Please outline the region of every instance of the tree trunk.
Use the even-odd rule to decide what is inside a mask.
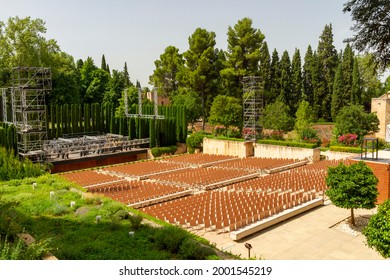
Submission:
[[[354,211],[353,207],[352,209],[351,207],[351,223],[354,227],[355,226]]]

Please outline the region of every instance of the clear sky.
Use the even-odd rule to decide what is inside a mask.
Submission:
[[[352,35],[350,28],[353,24],[350,15],[342,12],[343,4],[346,0],[195,0],[109,0],[0,0],[0,21],[5,21],[12,16],[39,18],[45,21],[47,30],[46,39],[55,39],[63,51],[73,56],[75,60],[92,57],[96,65],[100,67],[103,53],[111,69],[123,70],[124,63],[127,62],[131,81],[139,80],[142,86],[149,86],[148,79],[155,68],[154,63],[169,45],[173,45],[183,52],[188,49],[188,38],[199,27],[216,33],[217,47],[226,51],[228,26],[234,26],[241,18],[248,17],[253,20],[253,27],[259,29],[265,36],[270,52],[276,49],[280,55],[287,49],[291,59],[295,48],[300,49],[302,59],[309,44],[316,50],[319,38],[326,24],[332,24],[336,50],[344,49],[343,40]]]

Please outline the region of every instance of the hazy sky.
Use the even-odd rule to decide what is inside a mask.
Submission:
[[[276,48],[280,55],[287,49],[291,59],[295,48],[300,49],[302,59],[309,44],[315,49],[325,25],[331,23],[333,28],[334,44],[337,50],[344,49],[343,40],[353,34],[349,30],[353,23],[349,14],[344,14],[342,10],[345,0],[202,0],[191,1],[185,0],[144,0],[140,1],[130,0],[60,0],[0,0],[0,21],[5,21],[12,16],[39,18],[45,21],[47,30],[46,39],[55,39],[63,51],[73,56],[75,60],[80,59],[84,60],[89,56],[93,58],[96,65],[100,67],[103,53],[111,69],[123,70],[124,63],[127,62],[131,81],[139,80],[142,86],[149,86],[148,79],[155,67],[154,63],[169,45],[173,45],[183,52],[188,49],[188,38],[199,27],[216,32],[217,48],[226,50],[227,28],[234,25],[241,19],[247,16],[253,20],[253,27],[261,30],[264,35],[271,53]]]

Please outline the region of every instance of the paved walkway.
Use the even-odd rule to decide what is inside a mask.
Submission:
[[[229,233],[206,232],[199,230],[197,234],[207,239],[221,250],[230,252],[243,258],[248,258],[248,251],[245,247],[244,243],[249,243],[252,245],[251,256],[268,260],[384,260],[377,252],[365,245],[365,236],[360,233],[357,236],[335,229],[334,225],[348,218],[350,214],[350,210],[336,207],[327,201],[324,206],[320,206],[307,212],[238,241],[232,241],[229,237]],[[357,209],[355,212],[355,217],[362,215],[371,215],[375,213],[375,210],[367,210]]]

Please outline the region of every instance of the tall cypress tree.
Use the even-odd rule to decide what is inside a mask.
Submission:
[[[290,107],[290,115],[292,115],[292,108],[289,106],[292,105],[291,95],[292,91],[291,82],[291,63],[288,52],[284,50],[280,63],[280,72],[281,70],[280,84],[281,88],[280,89],[280,93],[278,97],[278,100],[284,103]]]
[[[299,49],[295,49],[295,51],[292,59],[291,70],[291,98],[290,96],[291,101],[289,106],[291,106],[290,110],[294,116],[300,102],[302,98],[302,88],[303,84],[302,71],[301,58]]]
[[[331,120],[331,103],[333,88],[333,84],[335,73],[337,67],[338,61],[337,52],[333,44],[333,38],[332,25],[325,25],[318,44],[317,53],[322,72],[325,85],[324,89],[323,96],[320,97],[322,101],[321,103],[322,109],[322,113],[321,117],[327,120]]]
[[[263,88],[263,95],[265,103],[266,105],[270,101],[271,93],[270,91],[271,87],[271,59],[267,43],[265,40],[262,44],[260,51],[260,63],[259,70],[261,79],[261,83]]]
[[[309,45],[306,52],[304,60],[302,75],[303,82],[302,95],[302,99],[308,101],[313,107],[314,101],[314,97],[313,80],[312,76],[313,58],[313,52],[311,46]]]
[[[362,104],[362,91],[363,93],[362,84],[362,80],[360,76],[358,61],[356,57],[354,59],[352,74],[352,80],[351,99],[351,104]]]
[[[340,63],[337,69],[334,81],[333,88],[331,107],[332,120],[335,121],[338,114],[342,107],[346,106],[346,101],[350,101],[344,99],[344,91],[345,93],[344,84],[344,76],[343,65]]]
[[[265,102],[268,104],[274,103],[277,97],[279,96],[281,87],[280,84],[280,76],[281,78],[280,65],[279,56],[277,51],[278,50],[274,49],[271,60],[270,71],[270,89],[269,100]]]
[[[354,57],[352,49],[349,44],[347,44],[344,50],[342,57],[342,65],[344,84],[344,91],[343,98],[347,103],[351,102],[352,98],[352,79],[353,65]]]

